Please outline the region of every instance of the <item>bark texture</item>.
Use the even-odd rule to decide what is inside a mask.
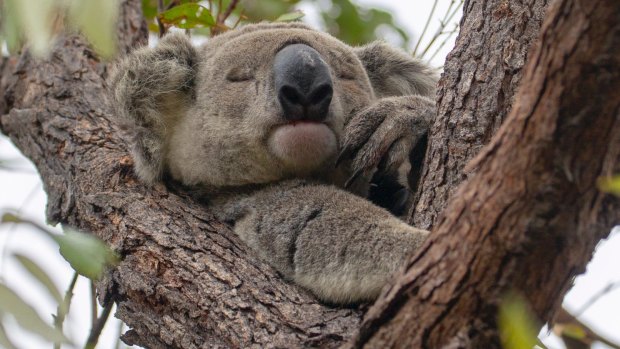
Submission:
[[[128,343],[153,348],[268,347],[336,347],[348,341],[360,329],[351,346],[434,348],[443,347],[491,347],[496,345],[495,307],[502,290],[513,287],[525,290],[540,316],[548,318],[575,273],[582,270],[595,244],[617,220],[617,202],[597,192],[593,184],[596,176],[609,173],[618,160],[620,145],[618,113],[618,53],[609,50],[619,44],[618,24],[609,20],[620,15],[616,1],[561,0],[546,25],[544,47],[533,56],[525,81],[526,85],[509,121],[478,162],[479,172],[459,191],[424,249],[409,264],[407,270],[368,314],[360,330],[362,310],[333,308],[317,303],[308,293],[281,280],[272,269],[256,259],[229,229],[213,219],[203,206],[160,187],[148,188],[137,182],[121,131],[111,122],[106,80],[108,67],[76,35],[59,40],[48,60],[38,61],[27,54],[3,64],[0,128],[38,167],[48,196],[48,219],[98,234],[125,258],[98,285],[102,302],[117,301],[117,315],[133,329],[123,337]],[[510,21],[519,5],[504,0],[468,1],[463,26],[472,29],[460,35],[459,46],[477,46],[481,50],[462,56],[475,70],[464,69],[449,86],[445,75],[440,91],[440,114],[447,115],[453,108],[473,111],[489,95],[496,110],[507,111],[519,70],[504,66],[516,67],[523,58],[531,41],[520,41],[528,30],[536,30],[537,15],[526,13]],[[139,0],[124,0],[120,27],[123,49],[145,42],[145,30],[139,18]],[[469,122],[496,126],[500,122],[490,110]],[[451,133],[435,128],[431,141],[441,133],[454,136],[470,124],[446,124]],[[510,22],[522,30],[496,32],[498,42],[483,34],[503,26]],[[493,44],[505,43],[502,58],[493,63]],[[488,18],[503,3],[510,11]],[[461,57],[456,53],[449,58],[454,70]],[[448,163],[447,150],[434,166]],[[519,27],[518,21],[532,23]]]
[[[491,139],[512,107],[513,99],[520,82],[528,51],[538,37],[548,0],[509,1],[505,0],[465,0],[460,31],[455,47],[449,55],[444,66],[444,71],[438,86],[437,117],[431,131],[425,163],[415,203],[410,214],[409,223],[424,229],[431,229],[439,214],[446,206],[450,195],[466,177],[463,168]]]
[[[618,199],[600,192],[596,187],[597,178],[617,172],[620,156],[620,52],[620,3],[613,0],[563,0],[554,3],[543,28],[541,45],[532,53],[514,108],[497,135],[470,166],[478,168],[477,173],[457,190],[426,244],[409,263],[406,271],[368,312],[353,346],[375,348],[402,347],[425,348],[486,348],[499,347],[496,322],[497,306],[504,292],[514,290],[524,293],[542,322],[550,320],[576,275],[582,272],[598,241],[609,234],[611,228],[619,223]]]

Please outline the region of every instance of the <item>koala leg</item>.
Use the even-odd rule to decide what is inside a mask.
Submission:
[[[194,98],[194,81],[197,57],[197,53],[188,38],[181,34],[172,34],[163,38],[156,48],[140,48],[119,62],[115,70],[111,75],[111,84],[118,120],[130,130],[134,138],[133,154],[136,164],[136,172],[143,181],[153,184],[162,174],[166,132],[184,112]]]
[[[427,232],[410,226],[384,210],[357,196],[332,186],[294,180],[265,188],[241,199],[237,197],[215,207],[221,218],[230,222],[238,235],[286,278],[308,289],[323,301],[336,304],[362,302],[375,299],[384,285],[410,254],[419,247],[427,236]]]

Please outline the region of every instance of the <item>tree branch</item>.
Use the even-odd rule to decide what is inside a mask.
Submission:
[[[132,328],[124,337],[126,342],[152,348],[241,347],[335,347],[347,341],[360,325],[362,309],[338,309],[319,304],[311,295],[281,279],[272,269],[256,259],[227,227],[214,220],[204,207],[189,198],[169,192],[163,185],[147,188],[135,179],[122,130],[112,123],[105,79],[109,68],[76,36],[59,39],[48,60],[36,61],[27,54],[4,65],[0,88],[4,94],[0,127],[37,166],[48,194],[48,218],[98,235],[125,258],[97,284],[102,303],[117,302],[117,315]],[[617,45],[602,29],[606,20],[584,11],[588,28],[601,28],[586,33],[595,52],[583,53],[577,36],[547,37],[547,41],[567,44],[557,48],[561,64],[578,69],[578,74],[566,75],[554,60],[552,44],[533,58],[527,85],[511,119],[479,162],[479,172],[456,196],[428,243],[397,282],[369,312],[355,344],[375,346],[400,344],[386,339],[391,335],[402,338],[400,345],[436,348],[442,343],[494,344],[495,304],[501,291],[511,286],[525,290],[539,315],[547,319],[575,273],[582,270],[597,241],[617,218],[609,197],[598,193],[592,183],[598,175],[609,173],[618,159],[617,96],[611,96],[617,89],[617,52],[604,53],[603,38]],[[138,18],[140,0],[125,0],[120,29],[123,51],[143,42],[146,34]],[[499,95],[515,82],[515,73],[508,79],[474,91],[445,79],[438,95],[449,101],[452,89],[473,93]],[[466,5],[464,29],[485,18],[480,4],[502,4],[514,2],[470,0]],[[462,81],[476,82],[482,74],[468,69],[467,62],[484,62],[485,53],[464,61]],[[521,58],[509,55],[511,47],[522,54],[528,50],[520,43],[504,48],[511,67],[518,67]],[[619,14],[611,5],[599,0],[591,3],[607,7],[607,17]],[[453,109],[467,108],[471,114],[475,105],[454,103]],[[597,93],[585,101],[582,92],[584,88]],[[494,108],[504,110],[506,100],[495,100]],[[451,109],[440,103],[440,114],[447,115]],[[585,28],[568,21],[570,29]],[[491,77],[496,71],[489,68],[485,76]],[[466,34],[475,43],[474,30]],[[501,19],[505,12],[493,12]],[[448,124],[452,133],[459,128]],[[566,89],[554,90],[561,83]],[[427,176],[435,169],[429,165]]]
[[[438,85],[437,116],[431,130],[422,176],[408,220],[414,226],[426,229],[431,229],[439,215],[446,206],[452,193],[466,177],[462,169],[490,140],[499,128],[512,106],[513,98],[519,84],[529,49],[538,37],[539,29],[543,20],[548,0],[507,1],[503,0],[467,0],[463,6],[463,16],[455,47],[447,58],[441,80]]]
[[[584,271],[598,241],[609,234],[612,227],[620,222],[619,199],[600,192],[595,185],[598,177],[610,175],[618,170],[620,155],[620,53],[617,48],[620,44],[620,3],[612,0],[564,0],[554,3],[543,28],[541,45],[531,55],[514,108],[497,135],[470,167],[478,167],[476,174],[458,189],[427,242],[408,264],[406,271],[368,312],[353,347],[388,347],[405,346],[418,348],[465,347],[482,348],[499,347],[496,322],[497,306],[504,292],[515,289],[525,294],[537,315],[544,321],[550,320],[576,275]]]

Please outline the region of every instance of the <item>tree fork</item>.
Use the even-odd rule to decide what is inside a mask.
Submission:
[[[496,321],[498,304],[505,291],[517,290],[526,296],[536,314],[544,321],[551,320],[576,275],[584,271],[596,245],[620,220],[618,199],[600,192],[596,185],[598,178],[611,175],[620,169],[620,62],[620,3],[613,0],[562,0],[554,3],[543,26],[541,43],[531,55],[513,110],[493,140],[468,167],[477,169],[475,174],[457,190],[426,243],[408,264],[407,269],[370,309],[352,346],[374,348],[407,347],[412,348],[485,348],[500,347]]]
[[[3,97],[0,127],[37,166],[48,194],[48,218],[97,234],[124,256],[123,262],[97,285],[103,302],[116,301],[119,309],[116,315],[132,328],[124,340],[150,348],[195,348],[204,346],[251,347],[335,347],[345,343],[359,326],[362,311],[358,309],[335,309],[316,302],[308,293],[281,280],[270,267],[255,259],[233,233],[212,218],[201,204],[167,191],[163,186],[148,188],[137,182],[131,171],[132,163],[119,130],[109,121],[112,110],[106,97],[107,68],[79,38],[73,36],[60,39],[49,59],[37,62],[27,54],[4,65],[1,90]],[[583,200],[589,199],[607,220],[600,220],[595,234],[584,234],[593,220],[583,204],[568,208],[581,214],[577,228],[558,240],[557,229],[562,223],[568,228],[576,223],[556,221],[572,216],[554,210],[553,192],[534,199],[529,211],[523,207],[523,200],[532,198],[513,188],[492,194],[490,190],[507,184],[518,161],[500,157],[516,152],[514,134],[504,130],[479,162],[480,176],[488,174],[480,192],[461,190],[429,242],[409,270],[368,315],[356,344],[377,344],[390,334],[402,338],[401,346],[416,343],[433,349],[444,338],[458,344],[496,343],[494,334],[495,298],[477,299],[475,291],[492,293],[493,285],[475,284],[491,270],[508,272],[497,288],[527,285],[529,272],[539,288],[541,267],[531,263],[515,264],[524,253],[553,250],[556,245],[580,258],[544,256],[559,270],[562,260],[572,260],[561,273],[566,279],[550,278],[551,285],[542,285],[538,301],[528,294],[542,318],[553,309],[572,275],[583,267],[604,228],[617,221],[608,198],[594,193],[595,187],[587,186],[595,169],[583,169],[569,162],[574,181],[565,184],[567,176],[537,178],[538,173],[529,170],[515,175],[530,175],[528,182],[515,182],[532,190],[556,178],[559,182],[549,188],[569,191],[561,198],[575,201],[576,182]],[[503,1],[470,1],[465,6],[464,28],[495,10],[496,20],[534,21],[530,28],[536,28],[535,16],[511,17],[510,9],[521,5]],[[139,16],[140,0],[125,0],[120,30],[123,50],[144,39],[144,28]],[[496,217],[497,227],[488,227],[489,221],[470,221],[490,206],[475,206],[485,195],[494,200],[516,196],[522,200]],[[618,157],[618,140],[606,147],[606,159],[601,153],[582,161],[600,162],[597,175],[607,173]],[[600,144],[617,129],[617,119],[606,135],[578,135],[577,139],[563,138],[567,146],[586,145],[579,150],[584,157],[595,144],[580,144],[591,136]],[[398,321],[420,330],[420,337],[402,335],[396,330]],[[604,94],[595,96],[592,109],[605,112],[614,100],[603,100]],[[461,35],[459,41],[481,44],[478,32],[470,31]],[[454,259],[466,241],[472,249],[469,261]],[[505,89],[496,108],[507,108],[513,89]],[[538,140],[540,130],[533,130],[537,108],[533,108],[528,134]],[[517,30],[501,34],[505,39],[518,41],[524,34]],[[528,42],[506,47],[505,51],[527,52]],[[485,249],[502,247],[508,257],[495,266],[498,252]],[[511,218],[516,227],[529,234],[503,231]],[[513,84],[519,75],[518,69],[507,72],[506,84]],[[485,52],[470,57],[466,62],[483,61],[491,53]],[[479,241],[462,239],[466,227],[476,233],[466,238],[487,237]],[[475,93],[492,93],[499,85],[491,83]],[[458,85],[441,87],[440,96],[455,88],[470,94]],[[547,223],[553,228],[543,239],[538,236]],[[584,240],[577,250],[570,250],[579,236]],[[579,132],[569,128],[559,130],[569,136]],[[523,154],[538,154],[534,148],[526,147]],[[503,177],[491,176],[496,164]],[[618,74],[616,62],[608,67],[611,73]],[[557,208],[566,209],[569,202],[560,201]],[[551,150],[545,148],[550,156],[563,155]],[[587,77],[574,75],[571,83]],[[539,89],[550,88],[537,80]],[[513,275],[523,271],[523,281]],[[498,239],[504,233],[509,239],[504,242]],[[605,22],[595,24],[604,32]],[[580,107],[583,98],[570,105]],[[474,337],[476,330],[486,336]],[[454,54],[448,62],[458,62]],[[468,305],[472,297],[479,302]],[[478,78],[471,82],[483,85]],[[448,106],[439,112],[449,113]]]

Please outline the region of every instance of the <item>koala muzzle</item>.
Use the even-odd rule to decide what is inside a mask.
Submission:
[[[276,54],[274,64],[275,87],[278,95],[278,100],[283,110],[285,118],[290,121],[309,121],[320,122],[326,119],[333,94],[333,86],[328,66],[316,50],[306,44],[292,44],[285,47]]]

